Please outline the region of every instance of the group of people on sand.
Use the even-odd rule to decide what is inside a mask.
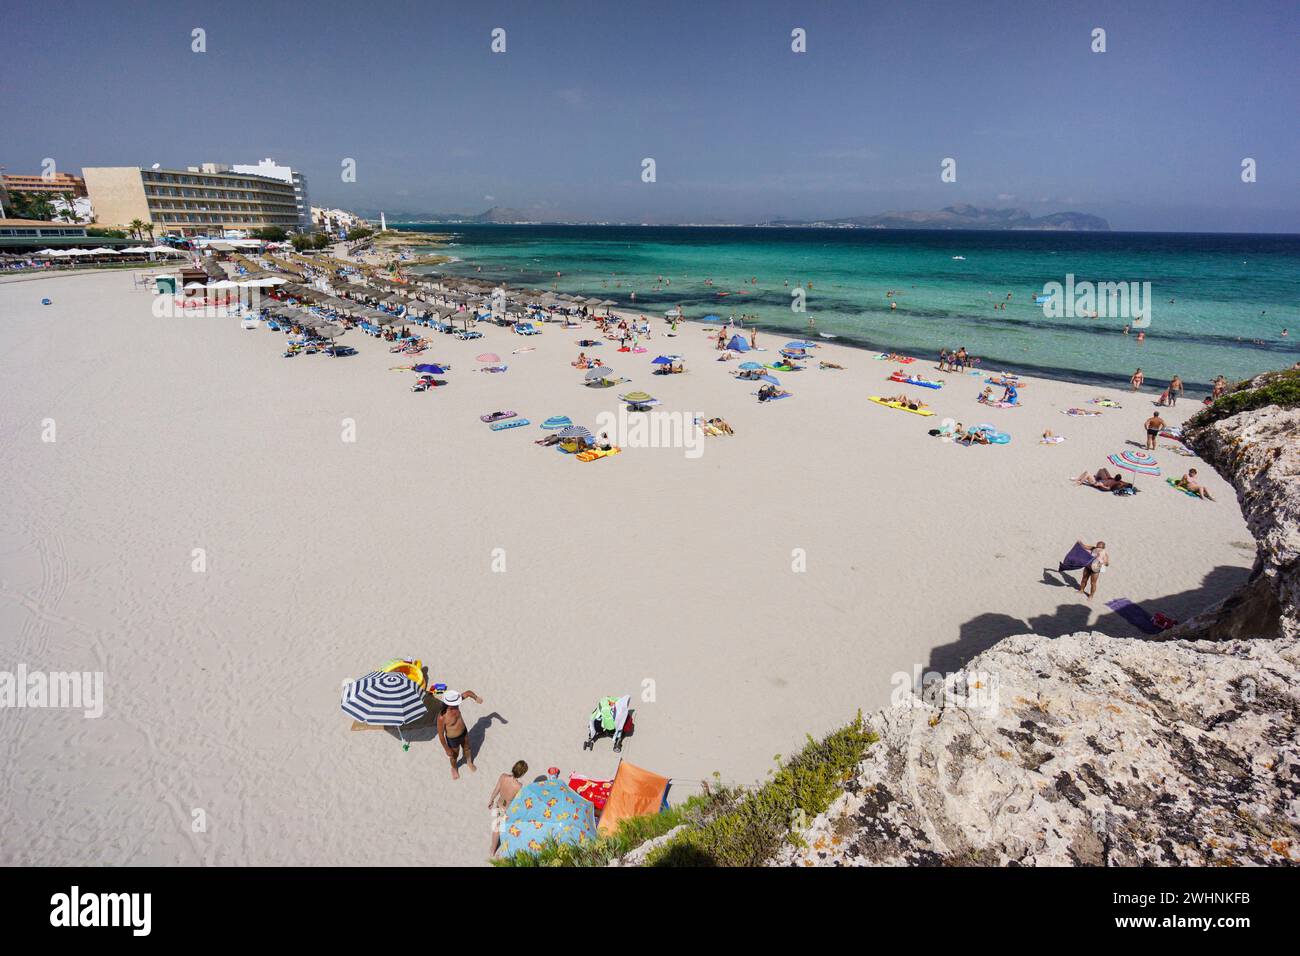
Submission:
[[[977,367],[980,362],[980,358],[973,358],[968,355],[966,348],[963,346],[955,350],[941,349],[938,361],[940,371],[961,372]]]
[[[921,410],[929,407],[926,403],[905,393],[895,396],[888,396],[883,398],[884,402],[900,405],[914,411]]]
[[[578,359],[571,364],[576,368],[583,369],[601,367],[603,364],[602,360],[595,358],[588,358],[584,352],[580,352]]]
[[[986,386],[977,398],[978,403],[990,405],[1019,405],[1017,383],[1007,381],[1004,387],[1003,395],[997,400],[993,401],[993,386]]]
[[[452,780],[461,779],[458,768],[462,757],[469,772],[476,772],[470,734],[461,710],[462,703],[468,699],[480,704],[485,701],[471,689],[461,692],[449,689],[443,692],[440,698],[442,709],[437,718],[437,738],[450,761]],[[522,790],[529,767],[525,760],[517,760],[509,771],[499,776],[488,798],[488,806],[490,817],[491,855],[495,856],[499,850],[501,831],[506,822],[509,805]]]

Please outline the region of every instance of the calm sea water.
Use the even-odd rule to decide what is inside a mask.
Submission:
[[[1156,383],[1178,373],[1190,386],[1204,386],[1220,373],[1235,380],[1300,360],[1300,236],[1119,233],[961,232],[739,228],[474,225],[402,227],[454,234],[453,244],[441,250],[462,260],[431,270],[607,298],[655,317],[678,305],[689,319],[748,315],[761,327],[803,336],[814,318],[816,333],[830,333],[842,344],[925,355],[963,345],[989,366],[1092,382],[1125,381],[1138,365]],[[1127,318],[1048,318],[1033,300],[1049,281],[1064,284],[1069,273],[1079,282],[1150,282],[1152,302],[1145,343],[1121,334]],[[804,286],[806,313],[792,311],[791,289]]]

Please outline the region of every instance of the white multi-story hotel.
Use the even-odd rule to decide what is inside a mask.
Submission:
[[[256,175],[283,181],[293,185],[296,199],[299,227],[304,230],[311,230],[313,223],[306,179],[303,174],[287,166],[279,165],[272,158],[267,158],[254,165],[245,165],[235,164],[228,168],[235,173]]]

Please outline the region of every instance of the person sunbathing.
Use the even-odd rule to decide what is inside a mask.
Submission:
[[[709,424],[719,430],[719,431],[728,435],[735,435],[734,431],[730,425],[723,419],[719,417],[708,420]]]
[[[590,363],[584,353],[580,352],[578,359],[573,363],[574,367],[581,369],[589,368]]]
[[[819,368],[826,370],[842,370],[845,368],[841,365],[822,360],[819,364]]]
[[[1087,485],[1104,491],[1113,492],[1133,487],[1131,484],[1116,476],[1110,474],[1107,469],[1103,468],[1094,474],[1084,473],[1074,479],[1075,483]]]
[[[1174,485],[1200,498],[1211,501],[1215,500],[1206,488],[1197,481],[1197,469],[1193,468],[1180,478],[1175,480]]]

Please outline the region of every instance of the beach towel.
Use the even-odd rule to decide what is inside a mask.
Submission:
[[[1161,626],[1155,622],[1152,615],[1138,605],[1126,598],[1118,598],[1105,603],[1107,607],[1114,611],[1123,619],[1147,634],[1156,634],[1161,632]]]
[[[1049,437],[1040,438],[1040,444],[1055,444],[1063,442],[1066,438],[1063,436],[1053,436]]]
[[[499,431],[529,425],[530,421],[525,418],[517,418],[494,422],[489,426],[492,431]]]
[[[606,779],[592,779],[580,774],[574,773],[569,778],[569,787],[594,805],[598,811],[603,809],[609,797],[614,780]]]
[[[575,456],[579,461],[588,462],[611,456],[621,452],[621,448],[617,447],[612,447],[609,449],[592,449],[577,453]]]
[[[1167,478],[1166,483],[1171,487],[1181,492],[1190,497],[1202,500],[1200,495],[1199,495],[1180,484],[1176,478]]]
[[[988,402],[982,403],[989,407],[1005,409],[1010,408],[1016,408],[1021,407],[1019,402],[1003,402]]]
[[[1070,408],[1061,412],[1073,417],[1096,417],[1101,415],[1101,412],[1090,411],[1078,408]]]
[[[1093,557],[1090,551],[1077,542],[1061,561],[1058,567],[1058,572],[1080,570],[1091,564]]]

